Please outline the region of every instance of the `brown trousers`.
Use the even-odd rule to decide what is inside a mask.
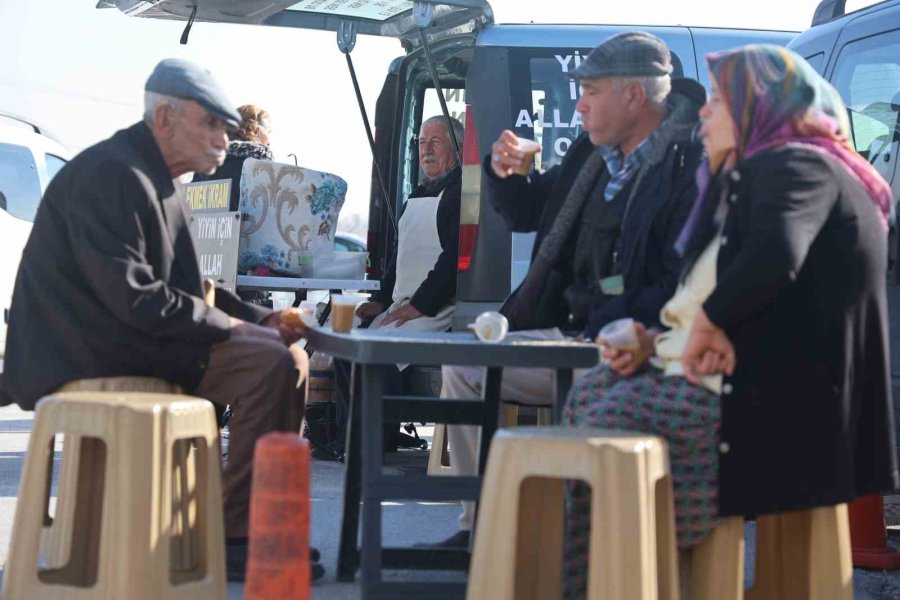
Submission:
[[[207,371],[194,395],[220,405],[231,405],[234,414],[229,424],[229,440],[227,460],[223,476],[225,533],[228,538],[247,537],[248,528],[253,458],[256,441],[265,434],[274,431],[300,432],[308,386],[308,358],[306,352],[296,344],[288,348],[276,341],[237,337],[213,346]]]

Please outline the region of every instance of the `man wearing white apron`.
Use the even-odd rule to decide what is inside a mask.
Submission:
[[[390,260],[379,291],[357,309],[357,314],[364,322],[371,320],[370,328],[394,328],[416,331],[443,331],[449,329],[452,315],[455,306],[461,185],[461,171],[444,116],[436,116],[423,121],[418,141],[420,168],[424,176],[401,210],[398,226],[398,241],[396,253]],[[341,459],[349,410],[349,369],[347,363],[336,361],[337,413],[338,435],[333,447],[314,450],[313,457],[327,460]],[[400,372],[409,365],[401,364],[387,374],[386,393],[397,394],[401,392],[402,380]],[[385,445],[389,450],[396,446],[398,424],[385,426]],[[457,139],[462,146],[464,127],[455,118],[451,120]]]

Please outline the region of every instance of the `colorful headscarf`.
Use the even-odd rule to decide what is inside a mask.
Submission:
[[[892,195],[890,187],[872,165],[856,152],[849,141],[850,129],[846,108],[837,91],[800,56],[785,48],[773,45],[750,45],[732,50],[706,55],[709,69],[723,99],[729,108],[736,127],[736,160],[741,161],[767,149],[789,143],[803,145],[832,156],[859,181],[878,210],[886,227]],[[679,251],[684,252],[702,209],[710,179],[709,166],[706,162],[698,174],[699,198],[676,244]]]

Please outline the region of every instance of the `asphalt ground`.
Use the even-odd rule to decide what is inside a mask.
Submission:
[[[311,541],[320,550],[327,573],[324,580],[313,584],[313,600],[357,600],[360,596],[359,583],[340,583],[335,580],[335,574],[342,502],[344,469],[342,464],[313,461],[311,498],[312,520]],[[34,416],[13,406],[0,409],[0,564],[6,564],[19,480]],[[440,540],[455,532],[458,509],[456,503],[410,502],[385,502],[383,534],[388,545],[397,546]],[[900,600],[900,572],[869,571],[854,569],[854,591],[856,600]],[[396,473],[424,473],[428,452],[405,451],[388,456],[387,470]],[[900,549],[900,496],[888,496],[884,501],[889,544]],[[462,580],[465,576],[460,573],[435,571],[431,572],[388,572],[386,578],[401,580]],[[747,551],[747,581],[752,581],[753,571],[752,552],[755,528],[751,522],[746,525]],[[242,600],[244,595],[243,585],[229,583],[228,600]],[[430,440],[431,428],[419,428],[420,435]]]

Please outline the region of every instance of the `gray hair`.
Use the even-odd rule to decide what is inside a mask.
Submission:
[[[462,149],[464,134],[464,125],[457,119],[453,117],[450,117],[450,123],[451,123],[457,140],[460,146],[460,149]],[[447,129],[447,118],[442,115],[437,115],[429,118],[422,122],[420,129],[420,131],[427,125],[434,123],[439,123],[443,125],[446,131]],[[450,136],[448,130],[448,139]],[[451,146],[452,144],[452,138],[451,140]]]
[[[644,90],[648,103],[658,108],[663,106],[667,97],[671,90],[671,78],[668,74],[661,76],[629,77],[618,77],[613,80],[615,89],[621,89],[627,85],[634,84],[640,85]]]
[[[152,125],[155,113],[158,107],[164,105],[168,105],[176,110],[180,110],[183,105],[183,100],[173,96],[150,91],[145,91],[144,100],[144,113],[143,117],[144,121],[147,125]]]

